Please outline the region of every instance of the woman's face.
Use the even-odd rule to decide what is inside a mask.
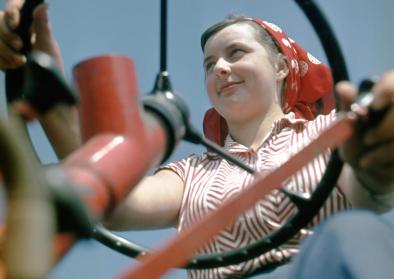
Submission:
[[[244,23],[238,23],[226,27],[208,39],[204,49],[204,59],[205,81],[208,94],[213,106],[228,121],[241,121],[248,120],[252,117],[261,116],[272,105],[280,105],[278,98],[278,81],[275,58],[270,56],[273,55],[257,39],[258,33],[251,25]]]

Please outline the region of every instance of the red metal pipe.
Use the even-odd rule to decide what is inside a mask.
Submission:
[[[74,70],[75,83],[80,96],[80,112],[82,133],[85,144],[66,159],[63,164],[72,182],[78,185],[76,191],[81,197],[93,218],[99,220],[105,212],[121,201],[153,165],[159,163],[166,149],[166,134],[159,121],[152,116],[144,112],[139,99],[133,62],[125,56],[108,55],[90,59],[77,65]]]
[[[260,176],[257,174],[256,181],[236,197],[224,203],[221,207],[207,215],[204,219],[185,230],[169,241],[160,249],[145,256],[140,257],[141,263],[134,269],[124,273],[120,278],[124,279],[141,278],[151,279],[160,277],[170,268],[183,266],[191,259],[193,255],[203,244],[207,242],[217,233],[235,220],[240,214],[248,209],[262,197],[275,189],[280,188],[283,182],[294,173],[299,170],[319,154],[328,148],[334,148],[342,143],[352,135],[355,122],[354,114],[350,113],[340,117],[315,140],[291,158],[280,167],[274,170],[266,176]]]
[[[130,191],[153,165],[158,164],[164,155],[167,143],[166,134],[159,119],[154,116],[144,112],[139,100],[134,67],[132,61],[126,57],[112,55],[99,57],[90,59],[76,66],[74,71],[75,81],[80,97],[80,118],[84,145],[64,160],[62,164],[78,195],[83,202],[93,220],[100,220],[105,213],[127,196]],[[67,234],[55,237],[55,262],[59,261],[78,239],[73,235]]]
[[[83,61],[75,66],[73,72],[76,87],[79,94],[79,108],[82,137],[84,141],[100,133],[127,134],[137,136],[137,133],[144,130],[144,124],[142,118],[142,108],[138,94],[137,80],[132,60],[124,56],[111,55],[97,57]]]

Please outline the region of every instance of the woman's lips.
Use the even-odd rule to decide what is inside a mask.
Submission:
[[[240,84],[244,82],[240,81],[238,82],[229,82],[225,83],[221,86],[219,91],[219,95],[228,94],[232,92],[234,88],[235,88]]]

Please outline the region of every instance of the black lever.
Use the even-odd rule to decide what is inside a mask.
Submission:
[[[18,26],[15,31],[21,38],[23,45],[21,51],[22,55],[27,55],[31,50],[31,38],[30,29],[33,19],[33,12],[36,7],[40,4],[44,2],[44,0],[26,0],[20,11],[20,22]],[[23,98],[23,92],[22,92],[24,80],[24,74],[22,68],[24,67],[19,67],[19,68],[6,71],[5,76],[5,81],[7,102],[11,102],[17,99]]]
[[[366,119],[363,119],[363,123],[365,128],[372,127],[378,125],[384,117],[390,108],[387,106],[383,108],[379,109],[375,109],[371,107],[374,96],[372,92],[372,89],[376,82],[372,79],[365,79],[360,82],[358,89],[359,93],[358,99],[356,103],[359,105],[368,109],[368,113]]]
[[[44,113],[56,105],[60,103],[71,105],[75,105],[77,101],[74,91],[67,83],[64,79],[54,60],[47,54],[37,51],[31,51],[28,55],[27,62],[23,68],[24,82],[22,90],[24,95],[23,97],[28,103],[32,105],[37,112]]]

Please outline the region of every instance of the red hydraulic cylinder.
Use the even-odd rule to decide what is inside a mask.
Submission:
[[[144,131],[144,123],[142,119],[142,115],[143,109],[139,100],[137,81],[133,63],[129,58],[122,56],[109,55],[92,58],[76,65],[73,72],[76,86],[80,95],[79,100],[79,108],[82,137],[85,142],[92,137],[98,134],[106,133],[138,136],[137,134]]]
[[[166,134],[158,119],[144,111],[139,100],[136,77],[132,60],[123,56],[109,55],[92,58],[77,65],[74,70],[74,77],[80,100],[80,119],[84,145],[68,157],[63,164],[66,171],[73,183],[77,185],[76,190],[93,218],[97,220],[108,210],[121,201],[153,165],[159,163],[166,149]]]

